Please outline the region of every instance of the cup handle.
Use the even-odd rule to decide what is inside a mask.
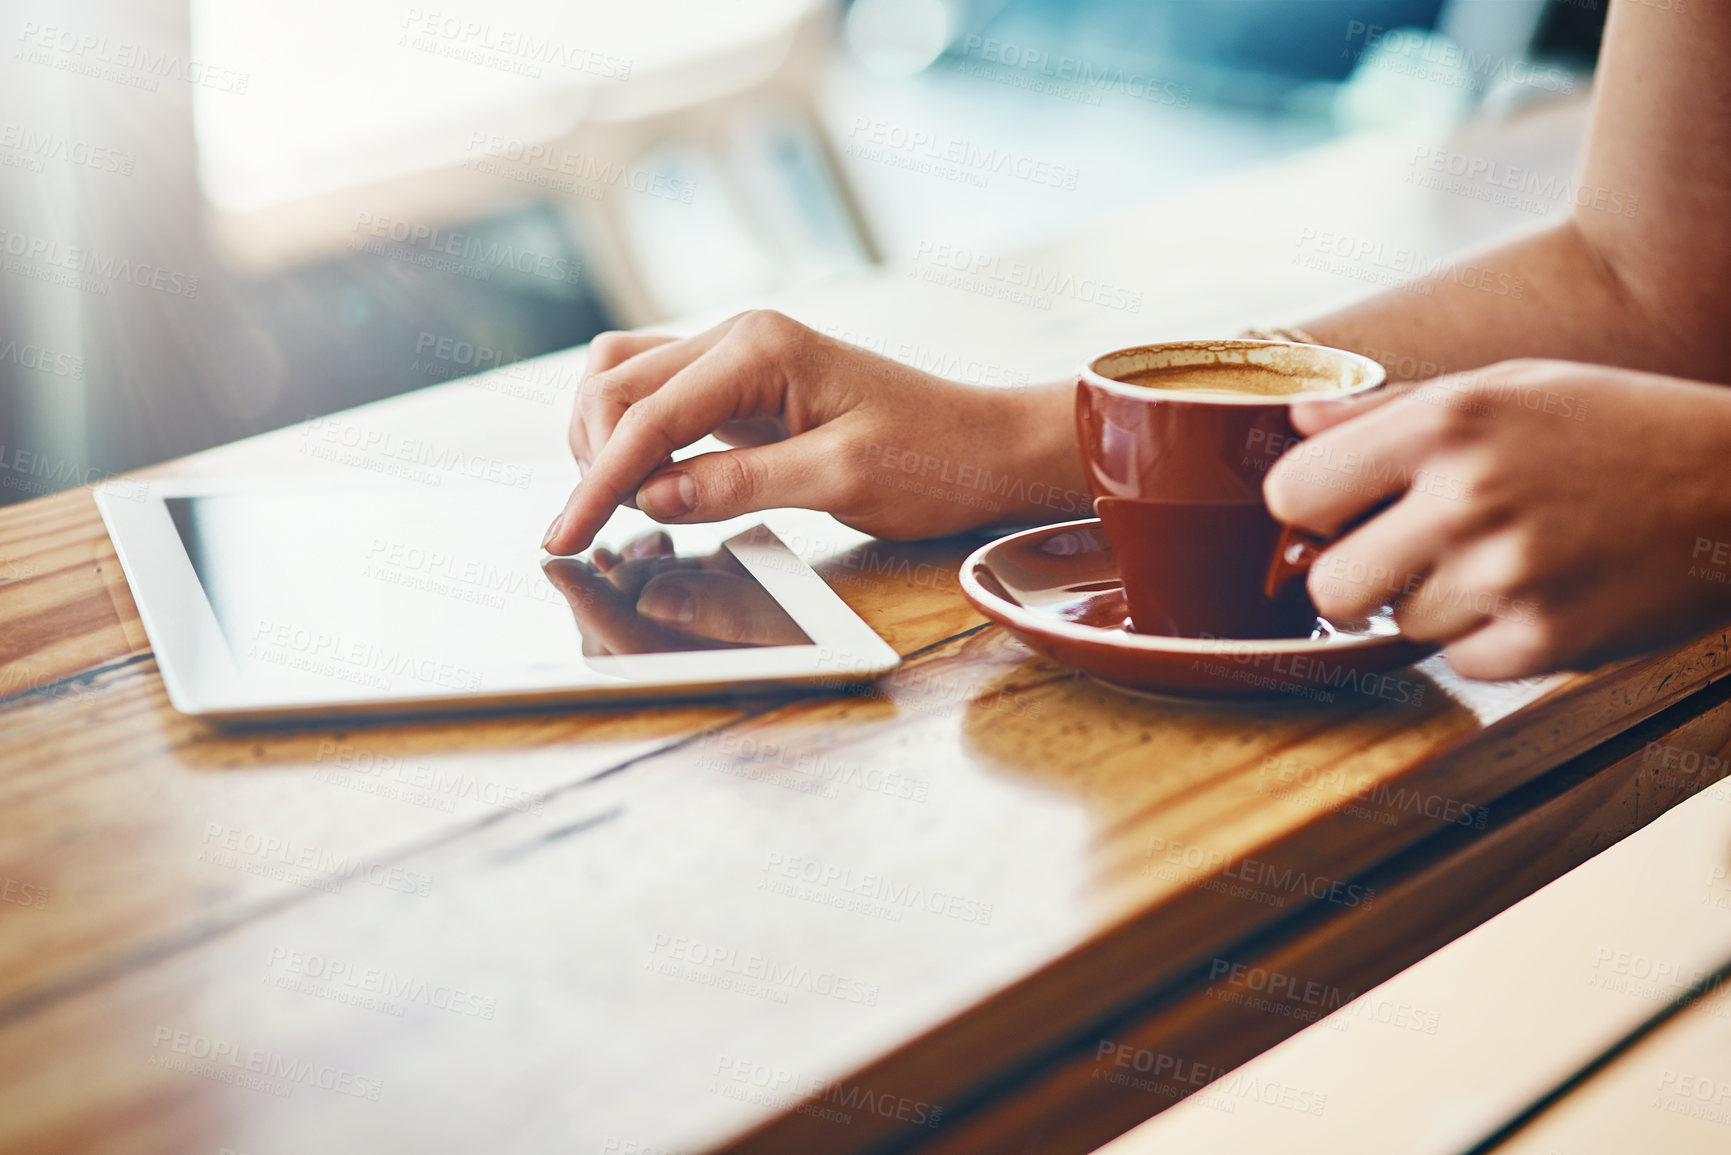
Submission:
[[[1318,556],[1330,543],[1328,539],[1290,525],[1283,525],[1265,582],[1265,596],[1274,600],[1291,580],[1308,574]]]

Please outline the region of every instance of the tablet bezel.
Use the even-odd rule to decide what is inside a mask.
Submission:
[[[152,480],[146,484],[98,487],[94,498],[130,587],[172,706],[187,715],[231,723],[503,710],[570,703],[722,697],[783,687],[843,686],[880,676],[898,667],[900,658],[765,521],[724,538],[725,548],[760,582],[811,639],[810,645],[719,649],[575,659],[557,668],[507,670],[478,689],[429,685],[404,694],[355,685],[352,693],[333,693],[332,680],[242,666],[236,659],[168,510],[168,499],[299,489],[311,492],[360,491],[392,486],[319,482],[292,484],[276,480]]]

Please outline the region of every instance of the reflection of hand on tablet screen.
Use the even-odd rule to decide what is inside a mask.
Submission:
[[[725,548],[703,557],[677,557],[668,534],[656,531],[629,542],[617,553],[604,548],[595,550],[592,562],[552,558],[542,565],[551,584],[567,599],[581,633],[585,656],[671,652],[744,646],[809,645],[810,639],[774,599]]]

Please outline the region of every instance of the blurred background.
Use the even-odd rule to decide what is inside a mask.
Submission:
[[[8,0],[0,87],[0,503],[18,501],[311,417],[578,344],[602,330],[749,306],[769,293],[910,260],[931,241],[1002,251],[1045,241],[1164,194],[1348,134],[1503,116],[1587,87],[1609,0],[742,0],[464,0],[419,6],[376,0],[306,0],[280,8],[237,0]],[[561,382],[528,368],[497,381],[556,412]]]

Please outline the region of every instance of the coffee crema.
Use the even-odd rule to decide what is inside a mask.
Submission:
[[[1241,363],[1209,364],[1159,367],[1124,374],[1113,378],[1121,383],[1160,391],[1223,395],[1279,397],[1313,393],[1328,394],[1342,392],[1334,381],[1295,375],[1260,365]]]

